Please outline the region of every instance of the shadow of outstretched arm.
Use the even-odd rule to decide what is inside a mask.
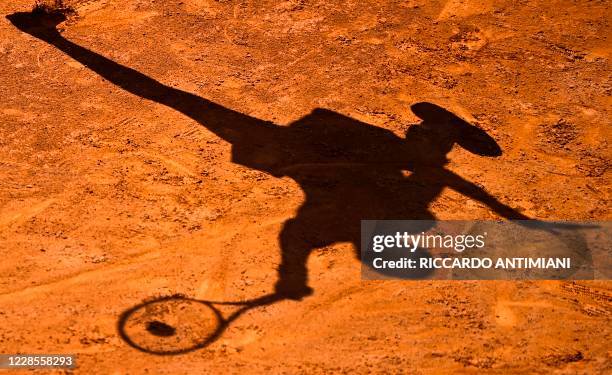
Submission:
[[[227,108],[193,94],[167,86],[148,76],[133,69],[120,64],[70,41],[63,37],[55,27],[66,19],[64,15],[59,13],[32,12],[27,14],[22,12],[9,15],[7,19],[19,29],[55,47],[115,85],[139,97],[150,100],[177,110],[198,122],[220,137],[231,143],[235,142],[238,138],[247,138],[251,132],[261,131],[263,127],[271,128],[271,124]]]
[[[499,215],[507,219],[518,220],[531,220],[531,218],[502,203],[496,198],[488,193],[482,188],[473,183],[466,180],[451,171],[444,169],[444,180],[448,185],[448,187],[464,195],[480,202],[486,205]]]

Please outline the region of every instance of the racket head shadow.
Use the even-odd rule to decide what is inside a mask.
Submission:
[[[227,326],[227,322],[223,317],[220,311],[209,302],[190,298],[180,295],[173,295],[147,300],[122,313],[118,322],[118,330],[121,337],[128,345],[145,353],[160,355],[175,355],[187,353],[207,346],[216,340]]]

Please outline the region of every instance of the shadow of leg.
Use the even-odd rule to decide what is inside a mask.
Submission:
[[[282,259],[278,271],[279,278],[275,287],[276,293],[286,298],[294,300],[300,300],[305,297],[312,294],[313,290],[307,284],[307,270],[306,268],[308,257],[313,248],[305,234],[309,232],[306,226],[296,219],[291,219],[286,222],[280,234],[280,242],[282,255]]]

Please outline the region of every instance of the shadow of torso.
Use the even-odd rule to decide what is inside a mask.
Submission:
[[[232,161],[236,163],[280,177],[287,176],[296,181],[305,192],[305,201],[299,209],[294,221],[302,227],[301,232],[312,247],[321,247],[337,242],[352,242],[358,248],[360,233],[360,221],[368,219],[434,219],[427,208],[444,187],[440,182],[436,183],[433,173],[447,162],[446,155],[452,145],[437,134],[429,134],[418,126],[412,126],[408,139],[397,136],[389,130],[367,124],[329,110],[318,109],[285,127],[267,123],[254,126],[257,130],[248,132],[248,136],[238,135],[232,141]]]

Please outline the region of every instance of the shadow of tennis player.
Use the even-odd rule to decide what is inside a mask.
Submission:
[[[496,142],[483,131],[435,104],[418,103],[411,106],[412,112],[424,121],[409,128],[405,138],[388,131],[325,109],[317,109],[288,126],[279,126],[232,110],[190,93],[167,86],[133,69],[126,67],[63,38],[55,26],[66,19],[63,14],[40,12],[16,13],[7,17],[19,29],[52,45],[114,84],[138,96],[170,107],[193,119],[231,144],[233,162],[277,176],[289,176],[297,182],[305,193],[306,199],[294,218],[286,222],[280,235],[282,258],[276,291],[288,298],[298,299],[311,293],[307,285],[306,263],[310,250],[339,242],[352,242],[357,249],[360,239],[360,219],[434,219],[427,208],[446,186],[487,205],[501,216],[518,219],[526,217],[498,201],[481,188],[444,168],[447,154],[456,143],[476,155],[499,156],[502,152]]]
[[[279,126],[227,108],[196,95],[167,86],[133,69],[124,66],[61,37],[55,26],[66,18],[60,13],[39,12],[17,13],[6,17],[19,29],[54,46],[112,83],[135,95],[170,107],[193,119],[232,145],[232,162],[277,176],[289,176],[297,182],[305,193],[305,201],[294,217],[285,223],[279,237],[282,254],[275,291],[276,298],[301,299],[312,292],[307,283],[306,262],[311,251],[337,242],[352,242],[358,250],[360,239],[360,219],[435,219],[428,207],[446,186],[487,205],[498,214],[506,218],[527,219],[523,215],[500,202],[481,188],[446,169],[447,155],[456,144],[477,155],[486,156],[500,156],[501,150],[495,141],[483,131],[435,104],[425,102],[413,104],[410,109],[423,121],[409,127],[405,137],[399,137],[392,132],[325,109],[315,109],[311,113],[287,126]]]

